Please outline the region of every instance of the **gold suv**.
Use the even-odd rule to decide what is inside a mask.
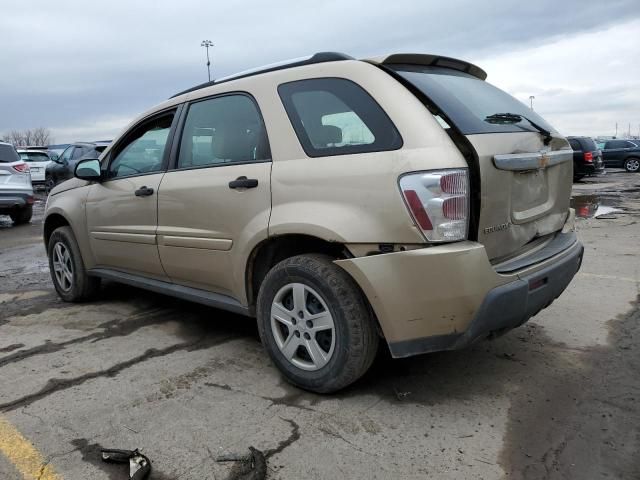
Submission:
[[[485,81],[485,71],[461,60],[432,55],[400,54],[365,60],[327,52],[213,81],[182,92],[137,118],[98,158],[79,162],[74,178],[54,188],[47,202],[44,235],[55,289],[64,301],[83,301],[97,294],[101,278],[116,281],[257,318],[261,339],[272,360],[291,383],[316,392],[333,392],[350,384],[368,371],[382,338],[394,358],[458,348],[521,325],[560,295],[580,267],[583,248],[573,232],[573,211],[569,208],[573,153],[566,139],[528,107]]]

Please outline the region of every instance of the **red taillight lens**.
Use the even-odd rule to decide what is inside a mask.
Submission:
[[[585,152],[584,155],[584,161],[589,163],[593,162],[593,156],[592,152]]]
[[[433,242],[442,242],[463,240],[467,238],[469,203],[469,178],[467,169],[447,169],[449,170],[428,171],[409,174],[401,177],[399,183],[408,208],[416,224],[422,231],[428,241]]]
[[[13,169],[20,173],[27,173],[30,171],[29,166],[25,163],[18,163],[20,164],[13,165]]]
[[[466,218],[467,212],[467,201],[466,197],[462,196],[458,196],[456,197],[451,197],[445,199],[442,205],[443,212],[445,217],[449,219],[458,220]]]
[[[433,227],[429,218],[415,190],[406,190],[402,193],[404,193],[405,198],[413,216],[419,225],[423,230],[432,230]]]

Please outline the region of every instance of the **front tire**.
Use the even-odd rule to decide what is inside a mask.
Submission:
[[[640,169],[640,159],[638,158],[633,157],[625,160],[624,165],[625,170],[628,172],[633,173],[637,173]]]
[[[258,295],[257,306],[258,327],[262,342],[273,361],[289,382],[301,388],[319,393],[330,393],[342,389],[357,380],[369,369],[377,352],[379,340],[375,326],[375,321],[363,295],[354,281],[345,271],[333,263],[332,258],[325,255],[311,254],[292,257],[279,263],[270,270],[263,282]]]
[[[17,211],[10,213],[10,217],[15,225],[19,225],[29,223],[32,217],[33,208],[32,205],[24,207]]]
[[[95,295],[100,285],[100,279],[87,275],[76,239],[70,227],[64,226],[56,229],[50,237],[47,248],[51,277],[58,295],[66,302],[80,302],[88,300]]]

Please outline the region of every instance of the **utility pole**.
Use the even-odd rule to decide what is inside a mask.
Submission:
[[[207,64],[206,62],[208,73],[208,79],[209,83],[211,81],[210,68],[209,47],[213,47],[215,45],[209,40],[204,40],[201,42],[201,46],[206,48]]]
[[[618,124],[616,121],[615,128],[615,133],[614,138],[617,138],[618,128]]]
[[[529,95],[530,103],[530,107],[532,111],[533,109],[533,101],[535,98],[535,96],[531,95],[530,97]]]

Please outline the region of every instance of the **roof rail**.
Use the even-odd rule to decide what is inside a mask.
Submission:
[[[354,58],[346,54],[335,52],[319,52],[312,55],[283,61],[247,70],[215,80],[201,84],[180,92],[169,98],[173,98],[197,90],[229,81],[275,71],[301,66],[327,62],[347,60],[353,60]]]

